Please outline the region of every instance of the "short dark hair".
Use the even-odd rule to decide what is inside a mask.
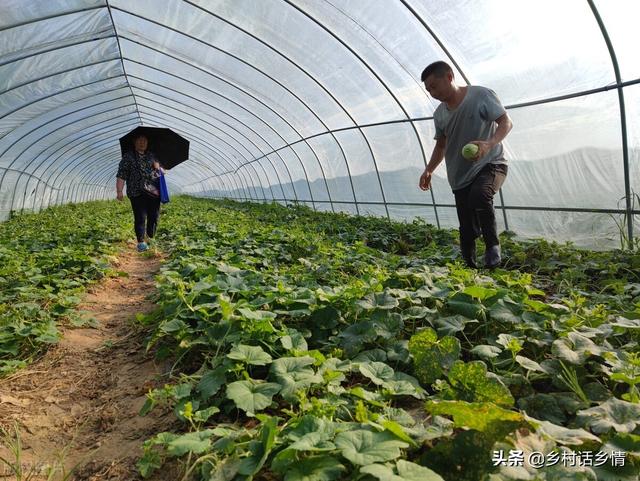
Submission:
[[[450,72],[453,76],[453,71],[449,64],[443,61],[436,61],[427,66],[423,71],[421,75],[421,81],[424,82],[430,75],[434,75],[440,78]]]
[[[140,134],[136,134],[133,139],[135,141],[141,138],[145,138],[147,141],[149,140],[147,136],[143,133],[138,133]]]

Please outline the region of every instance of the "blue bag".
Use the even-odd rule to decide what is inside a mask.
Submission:
[[[160,202],[163,203],[167,203],[170,201],[169,196],[169,194],[167,186],[164,175],[161,171],[159,178],[160,194]]]

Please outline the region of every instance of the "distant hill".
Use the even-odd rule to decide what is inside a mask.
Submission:
[[[507,181],[502,189],[506,205],[525,207],[618,208],[624,208],[624,171],[621,151],[587,148],[548,158],[533,160],[511,160]],[[550,212],[507,210],[509,228],[524,237],[544,237],[560,240],[572,240],[579,245],[594,247],[618,245],[619,230],[612,216],[607,214]],[[432,203],[431,193],[418,190],[417,183],[423,169],[419,166],[380,172],[380,180],[375,172],[354,176],[352,182],[359,202],[382,202],[380,182],[384,187],[386,201],[399,204]],[[356,211],[342,202],[353,202],[352,187],[347,176],[326,180],[337,210]],[[418,215],[435,224],[435,215],[432,206],[388,206],[391,217],[409,219]],[[293,188],[301,200],[310,200],[309,191],[306,181],[301,181],[272,186],[275,197],[282,197],[282,191],[293,200]],[[436,202],[442,204],[454,204],[453,196],[446,178],[435,175],[431,184]],[[640,193],[640,151],[633,149],[630,161],[630,175],[632,188]],[[315,201],[328,201],[327,187],[321,178],[309,183]],[[457,226],[457,217],[453,208],[439,208],[438,213],[442,227]],[[362,204],[361,213],[385,215],[384,206],[369,206]],[[244,192],[227,192],[211,191],[201,194],[215,196],[245,196]],[[269,189],[255,191],[259,197],[272,198]],[[318,208],[330,211],[330,204],[318,204]],[[444,176],[445,168],[442,164],[436,173]],[[496,206],[501,203],[496,195]]]

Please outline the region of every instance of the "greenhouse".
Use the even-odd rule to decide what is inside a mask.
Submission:
[[[499,0],[0,0],[0,476],[11,479],[296,480],[562,480],[639,481],[640,465],[640,58],[637,53],[640,4],[632,0],[503,1]],[[459,165],[479,176],[491,174],[490,222],[476,205],[472,221],[462,214]],[[454,142],[476,119],[459,105],[476,102],[487,136],[466,139],[479,153],[471,159]],[[494,223],[495,243],[490,245],[486,222]],[[451,70],[424,70],[444,60]],[[151,195],[146,176],[157,182]]]

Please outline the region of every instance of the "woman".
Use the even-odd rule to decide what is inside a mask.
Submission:
[[[143,135],[138,135],[134,140],[134,151],[125,153],[119,165],[116,182],[117,200],[123,201],[123,188],[126,182],[127,194],[132,206],[134,217],[134,227],[137,240],[137,251],[142,252],[148,249],[148,245],[145,241],[145,232],[148,239],[152,239],[156,231],[160,210],[160,202],[158,178],[160,171],[160,164],[153,154],[147,150],[149,140]]]

